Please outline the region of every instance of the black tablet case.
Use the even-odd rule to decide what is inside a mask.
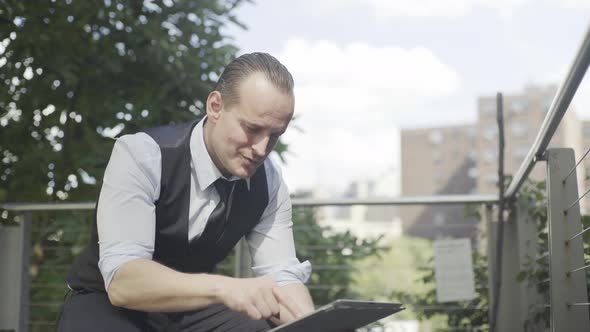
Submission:
[[[350,300],[338,300],[317,309],[313,312],[293,322],[277,327],[268,332],[333,332],[348,331],[356,329],[400,311],[404,309],[403,305],[398,303],[390,303]]]

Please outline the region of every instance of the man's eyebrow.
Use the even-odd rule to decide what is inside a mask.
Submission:
[[[250,120],[242,119],[241,121],[244,125],[255,128],[262,128],[263,126],[254,122],[248,121]]]
[[[259,129],[264,127],[265,126],[250,121],[246,119],[240,119],[240,121],[242,124],[255,129]],[[280,135],[279,136],[285,133],[288,128],[288,126],[284,127],[286,128],[280,128],[271,132],[276,135]]]

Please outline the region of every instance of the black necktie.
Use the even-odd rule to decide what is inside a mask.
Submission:
[[[226,180],[222,178],[220,178],[215,181],[214,185],[218,192],[220,197],[220,201],[211,214],[208,221],[208,227],[211,227],[216,238],[222,234],[228,218],[231,207],[232,196],[233,192],[233,187],[234,183]]]

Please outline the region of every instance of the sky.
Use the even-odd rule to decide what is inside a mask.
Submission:
[[[261,51],[270,53],[287,66],[295,80],[295,120],[283,137],[290,151],[282,168],[285,180],[292,191],[316,189],[335,193],[342,192],[352,181],[378,178],[385,175],[400,174],[399,129],[433,127],[477,122],[477,97],[492,96],[498,92],[519,93],[528,85],[561,84],[590,25],[590,0],[259,0],[239,6],[236,17],[249,28],[243,31],[236,26],[229,27],[228,32],[242,53]],[[590,78],[585,78],[573,102],[579,117],[590,120]],[[392,188],[392,195],[397,195],[399,188]]]

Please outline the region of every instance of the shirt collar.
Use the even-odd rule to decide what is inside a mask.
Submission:
[[[236,181],[242,179],[236,176],[232,176],[228,178],[223,176],[212,160],[206,148],[204,140],[204,124],[206,120],[206,115],[194,128],[191,134],[190,143],[190,149],[192,161],[195,169],[198,182],[201,191],[205,190],[219,178],[223,178],[229,181]],[[248,190],[250,190],[250,178],[245,178],[245,180]]]

